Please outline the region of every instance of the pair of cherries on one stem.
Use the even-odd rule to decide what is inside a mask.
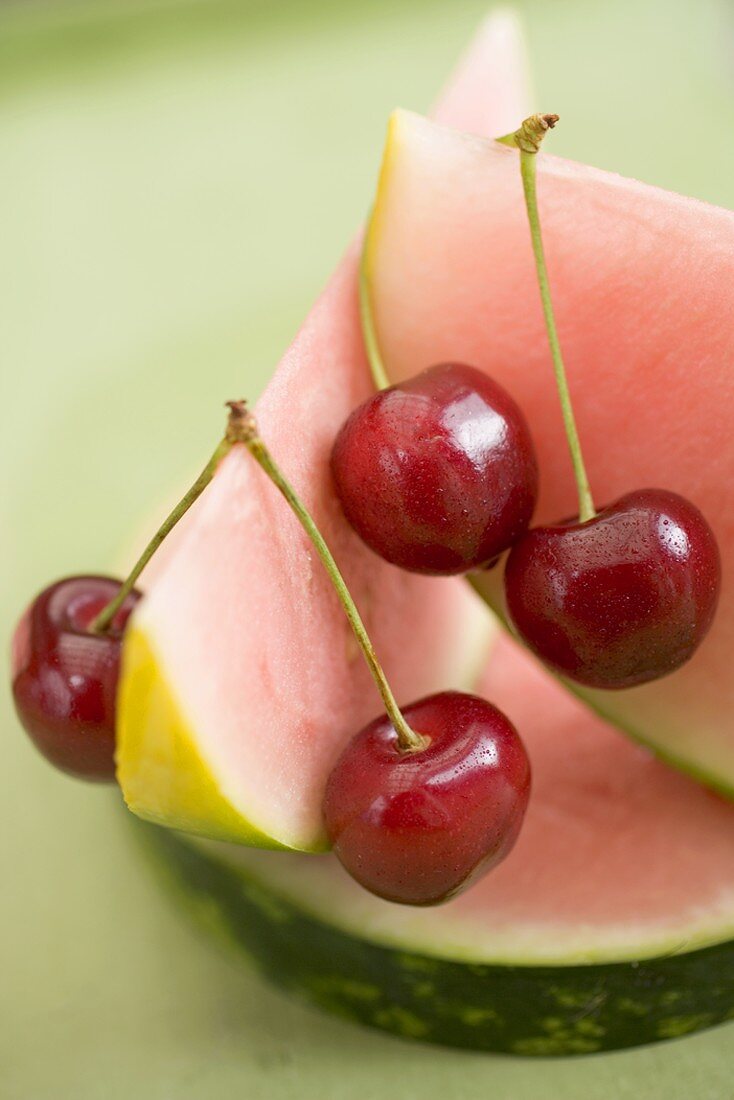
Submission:
[[[673,672],[692,656],[712,624],[720,587],[720,557],[713,531],[699,510],[683,497],[663,489],[634,490],[596,513],[589,488],[553,314],[537,205],[535,155],[546,132],[559,120],[555,115],[529,117],[518,131],[501,140],[520,149],[521,171],[542,303],[566,433],[578,488],[579,515],[570,521],[528,530],[537,498],[538,468],[530,431],[522,413],[508,393],[474,368],[456,364],[435,366],[407,382],[381,390],[353,413],[339,434],[331,457],[336,486],[347,518],[366,543],[387,560],[407,570],[442,575],[486,569],[509,549],[504,577],[507,611],[520,637],[550,668],[588,687],[614,690],[642,684]],[[376,378],[386,379],[373,332],[366,343]],[[367,294],[363,312],[371,326]]]
[[[530,770],[524,747],[514,727],[501,712],[481,698],[461,692],[441,692],[399,709],[341,573],[315,523],[267,450],[244,403],[232,401],[227,434],[206,470],[164,523],[124,583],[101,577],[71,577],[51,585],[34,600],[17,627],[13,648],[13,691],[18,715],[36,745],[57,767],[88,779],[114,779],[115,698],[120,669],[121,641],[127,621],[140,595],[132,586],[158,544],[206,485],[223,454],[235,444],[244,444],[289,504],[306,531],[329,574],[382,697],[386,713],[361,731],[348,745],[328,781],[323,806],[325,825],[340,859],[361,885],[390,900],[423,906],[445,900],[502,859],[511,848],[519,830],[529,794]]]

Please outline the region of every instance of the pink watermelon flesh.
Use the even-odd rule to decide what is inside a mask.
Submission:
[[[601,505],[632,489],[655,486],[676,490],[698,505],[714,527],[723,555],[723,592],[714,628],[690,664],[666,679],[628,691],[584,693],[603,714],[674,761],[734,794],[734,679],[730,669],[734,643],[734,588],[730,583],[734,554],[734,313],[734,214],[598,170],[541,154],[539,158],[539,198],[553,296],[583,448],[596,501]],[[575,514],[577,501],[541,313],[515,150],[445,129],[400,111],[395,117],[369,245],[370,291],[382,353],[391,379],[403,379],[440,360],[462,360],[481,367],[508,388],[527,414],[539,453],[542,489],[536,520],[553,521]],[[501,611],[501,569],[476,582]]]
[[[287,894],[316,906],[332,921],[354,927],[367,939],[410,942],[412,948],[462,958],[496,959],[505,963],[630,958],[687,950],[734,936],[734,808],[725,799],[670,768],[597,717],[540,668],[513,640],[503,637],[479,681],[478,690],[502,708],[522,732],[533,763],[533,791],[522,831],[511,856],[470,890],[440,908],[416,911],[374,899],[351,881],[332,856],[304,858],[278,854],[242,853],[247,865]]]
[[[502,708],[525,735],[533,763],[533,794],[525,825],[513,855],[485,887],[485,903],[501,908],[504,920],[525,919],[542,912],[545,920],[568,921],[574,913],[591,925],[679,920],[682,926],[708,908],[730,914],[734,928],[734,809],[725,799],[669,768],[641,746],[634,745],[569,694],[508,637],[496,649],[478,688]]]
[[[140,618],[153,633],[154,650],[212,774],[236,809],[286,846],[310,848],[324,843],[320,804],[327,775],[346,740],[380,711],[380,701],[326,574],[288,507],[245,451],[237,447],[222,464],[210,486],[153,561],[144,578],[147,596]],[[482,658],[487,636],[486,613],[460,580],[443,581],[406,575],[375,557],[350,530],[338,507],[329,471],[330,448],[342,420],[373,390],[358,317],[357,250],[352,248],[311,313],[256,408],[261,433],[320,526],[346,578],[398,699],[404,703],[439,689],[467,685]],[[501,66],[512,65],[505,52],[514,47],[506,18],[489,20],[452,83],[451,100],[442,110],[444,119],[475,121],[475,103],[499,92],[489,77],[501,50]],[[498,97],[496,117],[488,105],[483,122],[497,133],[523,108],[516,80],[505,97]]]
[[[192,518],[187,537],[150,590],[140,621],[154,625],[154,647],[201,751],[231,802],[262,830],[288,846],[309,847],[320,842],[322,827],[320,805],[326,777],[346,739],[380,712],[380,700],[327,575],[289,508],[243,448],[229,454]],[[342,569],[396,693],[404,702],[428,693],[436,684],[465,682],[472,655],[472,596],[459,582],[449,584],[405,576],[367,551],[343,520],[330,479],[329,455],[335,432],[350,410],[370,393],[369,373],[363,358],[358,322],[354,263],[351,259],[333,280],[257,407],[260,432],[314,515]]]
[[[494,137],[512,131],[529,112],[529,77],[523,37],[518,21],[512,13],[499,10],[484,21],[443,90],[432,114],[436,122],[485,136]]]

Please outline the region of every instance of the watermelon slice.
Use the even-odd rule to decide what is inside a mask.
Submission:
[[[531,1055],[585,1053],[679,1036],[734,1016],[734,809],[724,799],[669,768],[595,716],[507,638],[501,642],[478,685],[521,728],[534,764],[534,790],[521,836],[509,859],[467,893],[439,908],[419,910],[393,905],[366,893],[347,876],[334,857],[261,852],[208,842],[182,841],[153,829],[149,841],[166,859],[166,875],[182,889],[186,905],[246,951],[271,979],[318,1004],[368,1024],[427,1041]]]
[[[251,845],[312,851],[326,847],[320,806],[327,775],[346,740],[380,710],[380,702],[328,579],[292,514],[243,448],[236,448],[221,465],[213,482],[172,535],[144,577],[147,594],[126,641],[119,699],[118,776],[128,806],[138,815],[178,829]],[[323,530],[362,613],[398,701],[407,702],[438,689],[468,687],[481,663],[493,628],[481,605],[461,582],[409,576],[377,559],[352,533],[341,515],[330,480],[328,457],[335,433],[348,414],[372,389],[358,320],[357,247],[351,249],[258,403],[257,414],[263,436]],[[508,15],[488,19],[448,87],[440,116],[502,132],[525,107],[519,75],[503,91],[494,74],[522,71],[513,61],[520,48],[516,22]]]
[[[597,503],[610,502],[628,490],[653,486],[673,489],[695,501],[713,525],[723,554],[723,594],[714,627],[691,663],[662,681],[621,692],[575,689],[611,721],[679,766],[734,797],[734,678],[729,670],[734,644],[734,588],[729,583],[734,542],[734,456],[733,313],[729,299],[734,281],[734,214],[577,164],[540,155],[538,185],[552,290],[586,462]],[[464,360],[484,368],[506,387],[525,410],[538,447],[541,475],[540,523],[573,515],[577,503],[542,318],[515,150],[449,130],[410,113],[399,112],[392,118],[364,264],[377,332],[389,376],[398,381],[442,359]],[[476,587],[502,615],[501,568],[476,578]]]

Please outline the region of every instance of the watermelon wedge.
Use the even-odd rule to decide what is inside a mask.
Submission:
[[[290,511],[242,446],[229,453],[179,535],[173,552],[149,586],[126,642],[119,700],[118,775],[128,806],[139,815],[183,830],[259,846],[317,850],[326,846],[320,808],[326,778],[346,740],[380,711],[380,701],[329,580]],[[368,394],[371,385],[359,335],[353,254],[331,283],[257,407],[262,434],[317,519],[348,581],[398,698],[406,701],[429,693],[435,685],[466,686],[488,639],[486,614],[466,586],[411,578],[375,559],[346,527],[330,483],[328,457],[333,436],[351,408]]]
[[[126,641],[119,701],[118,776],[128,807],[144,818],[188,832],[258,846],[314,851],[326,847],[320,806],[327,776],[345,741],[379,712],[380,702],[328,579],[292,514],[243,448],[236,448],[221,465],[213,482],[172,535],[143,578],[147,594]],[[353,246],[282,362],[256,409],[263,437],[321,527],[347,580],[399,702],[407,702],[441,688],[468,687],[483,659],[493,629],[480,603],[461,582],[407,576],[369,553],[343,520],[330,479],[328,456],[335,433],[348,414],[372,389],[360,328],[357,287],[358,249]],[[503,91],[494,73],[519,72],[520,33],[512,16],[498,15],[487,20],[450,83],[440,116],[501,132],[525,106],[520,75]]]
[[[734,1016],[734,809],[725,800],[668,767],[595,716],[509,639],[502,639],[478,685],[522,730],[534,765],[534,790],[521,836],[508,860],[471,890],[442,907],[420,910],[393,905],[366,893],[347,876],[334,857],[261,852],[214,843],[181,840],[162,830],[151,830],[148,840],[191,911],[246,952],[273,981],[321,1006],[367,1024],[426,1041],[527,1055],[586,1053],[680,1036]]]
[[[576,690],[602,714],[663,757],[734,797],[734,679],[729,671],[734,644],[734,589],[730,583],[734,537],[733,359],[734,214],[581,165],[540,154],[538,188],[553,296],[584,453],[596,502],[606,504],[631,489],[655,486],[672,489],[695,501],[714,527],[723,555],[723,593],[714,627],[691,663],[659,682],[620,692]],[[577,504],[538,296],[515,150],[447,129],[406,111],[393,115],[366,250],[365,270],[376,329],[389,376],[396,381],[444,359],[463,360],[484,368],[509,390],[527,414],[540,456],[541,496],[536,519],[543,523],[573,515]],[[501,568],[475,579],[475,588],[502,614]]]

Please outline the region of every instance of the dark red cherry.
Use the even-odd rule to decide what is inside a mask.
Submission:
[[[711,626],[719,594],[721,574],[720,558],[715,536],[697,507],[673,492],[651,489],[628,493],[584,524],[574,522],[531,530],[510,552],[505,573],[506,604],[512,622],[527,645],[547,664],[567,677],[594,688],[624,689],[659,678],[677,669],[692,656]]]
[[[405,707],[403,714],[412,729],[430,740],[426,749],[418,752],[400,752],[394,727],[386,715],[372,722],[350,742],[329,778],[324,803],[324,817],[329,838],[342,865],[363,887],[388,900],[413,905],[432,905],[452,897],[505,858],[515,842],[526,809],[530,788],[530,766],[522,741],[512,724],[500,711],[479,697],[457,692],[443,692]]]
[[[27,609],[16,628],[12,648],[12,690],[19,719],[37,747],[50,762],[66,772],[91,780],[114,780],[115,702],[120,666],[121,640],[125,624],[140,594],[133,591],[118,612],[106,634],[93,634],[88,629],[91,622],[119,591],[121,582],[104,576],[77,576],[61,580],[43,590]]]
[[[456,574],[487,565],[522,535],[530,522],[537,497],[538,468],[532,440],[523,414],[508,393],[479,370],[459,363],[433,366],[412,379],[376,393],[353,412],[339,432],[332,453],[332,469],[342,506],[351,525],[373,550],[388,561],[412,571],[436,574]]]

